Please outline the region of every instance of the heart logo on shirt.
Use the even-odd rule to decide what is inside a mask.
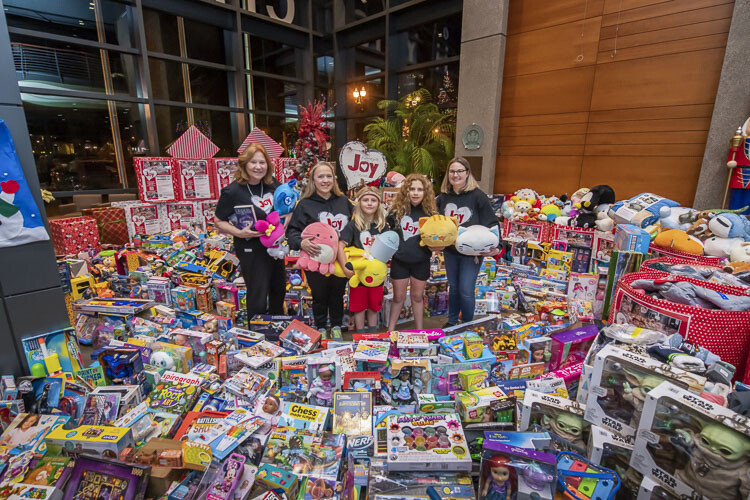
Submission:
[[[321,212],[319,215],[319,221],[323,223],[327,224],[333,228],[340,233],[347,224],[348,222],[348,218],[345,214],[340,214],[334,215],[329,212]]]
[[[466,222],[471,218],[472,214],[471,210],[467,207],[458,208],[456,204],[452,203],[448,203],[445,208],[445,216],[450,217],[455,217],[458,221],[460,226]]]
[[[364,249],[369,249],[373,244],[375,240],[374,235],[373,237],[369,231],[362,231],[360,234],[360,241],[363,246]]]
[[[132,220],[134,224],[139,226],[144,224],[146,220],[147,219],[143,216],[141,215],[137,215],[132,217]]]
[[[418,223],[413,220],[410,216],[404,216],[401,220],[401,227],[404,241],[405,241],[419,233],[419,227]]]
[[[195,174],[195,171],[191,169],[185,169],[187,170],[183,170],[182,173],[183,177],[187,179],[193,178]]]
[[[152,169],[148,168],[143,170],[142,174],[146,179],[150,180],[154,179],[156,175],[156,171]]]
[[[273,206],[273,193],[267,193],[262,197],[254,195],[252,197],[252,201],[254,205],[261,209],[267,214],[272,210]]]
[[[169,214],[169,217],[171,221],[176,222],[180,221],[182,217],[181,214],[180,214],[176,212],[173,212]]]

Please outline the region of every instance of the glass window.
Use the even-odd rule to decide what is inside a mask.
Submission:
[[[131,47],[135,46],[135,40],[134,27],[132,15],[132,7],[123,3],[107,0],[98,0],[101,7],[102,16],[104,25],[105,40],[107,43]]]
[[[268,16],[281,21],[299,26],[307,26],[307,20],[308,4],[307,0],[241,0],[240,4],[242,8],[264,16]]]
[[[345,22],[350,23],[377,14],[385,9],[386,0],[343,0],[345,11]]]
[[[99,49],[39,38],[16,35],[11,35],[11,44],[17,78],[20,86],[42,86],[48,88],[71,90],[69,89],[105,92],[103,73]]]
[[[250,110],[251,109],[269,111],[290,114],[298,114],[298,106],[302,101],[302,95],[303,87],[295,83],[277,79],[247,75]]]
[[[207,104],[219,106],[229,106],[228,86],[229,84],[228,77],[228,72],[195,65],[189,65],[191,95],[193,103],[202,104]]]
[[[195,108],[194,113],[195,123],[198,129],[220,148],[216,157],[237,156],[236,148],[241,144],[235,138],[232,132],[234,119],[234,128],[236,131],[236,117],[230,115],[236,115],[236,113]]]
[[[293,77],[298,77],[303,63],[304,51],[280,42],[245,34],[246,54],[246,69],[271,73],[275,75]]]
[[[137,183],[133,163],[133,156],[149,156],[151,152],[146,140],[147,132],[144,116],[144,105],[136,103],[127,103],[117,102],[116,106],[127,182],[127,186],[132,188],[137,187]]]
[[[367,136],[363,128],[370,123],[371,123],[374,117],[359,117],[346,120],[346,130],[347,134],[346,137],[348,141],[352,141],[357,140],[362,142],[366,142]]]
[[[452,63],[447,65],[441,65],[423,69],[399,73],[398,76],[398,97],[400,98],[407,95],[417,89],[422,88],[426,88],[432,95],[434,101],[441,107],[457,107],[459,63]]]
[[[394,43],[398,44],[398,53],[404,56],[403,65],[416,64],[458,56],[460,52],[461,34],[461,15],[458,14],[435,22],[420,25],[410,30],[398,33],[394,38]]]
[[[149,58],[149,65],[153,96],[156,99],[168,100],[181,102],[185,102],[185,94],[184,89],[181,63],[153,58]]]
[[[188,126],[186,108],[173,106],[155,105],[155,114],[159,144],[161,150],[160,154],[166,155],[166,151],[172,143],[178,138],[180,134],[187,130]]]
[[[226,57],[224,45],[224,30],[216,26],[209,25],[185,18],[184,20],[185,40],[188,58],[203,60],[223,64],[226,62]]]
[[[293,147],[298,137],[297,130],[297,118],[286,116],[275,116],[251,113],[249,116],[250,129],[256,126],[284,147],[286,151]]]
[[[115,159],[112,131],[106,101],[21,93],[21,96],[26,117],[41,187],[52,191],[118,188],[122,187]]]
[[[147,43],[147,48],[149,51],[179,56],[180,54],[179,40],[177,20],[175,16],[161,12],[143,8],[144,29]]]
[[[367,76],[375,74],[385,70],[385,39],[382,37],[371,41],[363,43],[354,48],[354,63],[353,73],[347,72],[353,76]]]
[[[334,80],[334,60],[332,56],[316,56],[315,77],[315,84],[333,86]]]
[[[96,41],[98,37],[96,26],[94,6],[87,0],[42,1],[18,0],[4,0],[3,4],[7,21],[9,26],[34,30]]]
[[[379,113],[377,106],[379,101],[385,99],[385,92],[382,78],[376,78],[365,81],[361,81],[347,84],[347,93],[346,97],[347,101],[347,114],[370,113]],[[355,89],[360,95],[358,98],[353,96]],[[363,98],[361,92],[364,87],[365,95]],[[356,103],[357,98],[362,103]]]
[[[115,93],[122,93],[132,95],[138,95],[138,68],[136,55],[128,54],[108,50],[107,54],[109,61],[110,70],[113,88]]]

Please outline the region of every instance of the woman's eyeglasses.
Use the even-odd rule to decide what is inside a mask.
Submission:
[[[461,170],[451,170],[450,169],[449,174],[455,176],[460,175],[466,172],[468,170],[464,169],[459,169]]]

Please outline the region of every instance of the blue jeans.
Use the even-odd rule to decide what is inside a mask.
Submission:
[[[449,285],[449,307],[448,322],[452,324],[458,324],[460,312],[463,323],[473,320],[475,305],[475,287],[482,260],[478,258],[475,264],[475,256],[466,256],[445,251],[444,254],[447,278]]]

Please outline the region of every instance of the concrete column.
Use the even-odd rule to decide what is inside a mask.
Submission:
[[[697,209],[721,208],[724,197],[728,172],[726,165],[729,148],[729,142],[736,130],[750,115],[750,93],[747,88],[750,81],[750,67],[747,63],[747,57],[750,52],[750,0],[736,0],[731,24],[718,88],[700,174],[693,205]]]
[[[50,241],[42,241],[14,247],[0,248],[0,332],[0,341],[4,347],[0,352],[0,365],[3,374],[21,375],[28,372],[19,340],[33,335],[55,330],[69,326],[61,283],[58,275],[53,247]],[[30,189],[46,223],[46,218],[41,197],[39,182],[16,77],[4,11],[0,0],[0,119],[4,120],[10,131],[22,168]]]
[[[458,110],[456,134],[456,155],[466,157],[472,163],[472,170],[482,189],[488,194],[493,193],[495,167],[497,159],[497,148],[501,95],[509,4],[509,0],[463,0],[462,34],[458,91]],[[483,131],[483,141],[479,149],[467,150],[462,141],[464,134],[472,124],[478,125]]]

